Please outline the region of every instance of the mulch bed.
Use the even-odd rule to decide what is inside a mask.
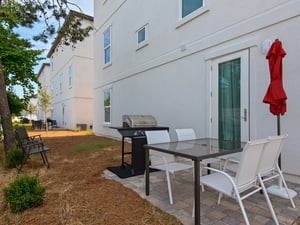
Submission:
[[[11,182],[17,175],[16,170],[7,170],[0,165],[0,225],[18,225],[22,224],[31,225],[128,225],[181,225],[181,223],[174,217],[158,209],[145,200],[139,197],[138,194],[116,182],[105,178],[102,171],[109,167],[121,164],[121,142],[114,140],[87,134],[82,131],[78,132],[70,131],[37,131],[35,132],[30,132],[29,135],[41,134],[46,144],[50,149],[47,155],[50,162],[51,168],[47,169],[43,164],[41,157],[38,155],[34,155],[27,161],[22,170],[21,174],[38,175],[41,185],[47,186],[45,202],[41,206],[16,214],[12,213],[4,203],[2,188]],[[0,143],[0,151],[3,152],[3,147]],[[128,151],[129,146],[127,142],[125,147]]]

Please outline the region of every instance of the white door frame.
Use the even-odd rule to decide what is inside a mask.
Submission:
[[[225,62],[239,58],[241,59],[241,120],[241,140],[245,141],[249,140],[249,136],[250,132],[249,127],[250,127],[249,114],[249,49],[248,49],[237,52],[217,57],[208,61],[209,89],[209,132],[209,136],[213,138],[218,138],[218,128],[217,130],[218,122],[218,77],[218,65],[223,62]]]

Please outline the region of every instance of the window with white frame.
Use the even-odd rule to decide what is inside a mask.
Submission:
[[[68,83],[69,87],[72,87],[73,81],[73,67],[71,64],[68,69]]]
[[[104,34],[104,64],[110,64],[111,62],[111,27],[110,27],[104,32],[103,36]]]
[[[55,87],[55,83],[53,79],[51,82],[51,93],[52,97],[53,97],[55,93],[54,92]]]
[[[51,58],[51,71],[55,70],[54,69],[53,56]]]
[[[60,76],[56,77],[55,84],[55,95],[58,95],[59,89],[59,77]]]
[[[137,41],[138,45],[139,45],[146,41],[146,26],[144,26],[138,30],[137,33]]]
[[[105,90],[104,91],[104,123],[111,123],[111,89],[107,89]]]
[[[59,90],[61,94],[63,90],[63,76],[61,73],[59,76]]]
[[[183,18],[200,8],[204,6],[204,0],[180,0],[181,4],[181,17]]]

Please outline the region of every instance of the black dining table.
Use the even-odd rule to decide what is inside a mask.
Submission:
[[[194,162],[194,190],[195,212],[195,225],[201,225],[200,216],[200,178],[200,164],[201,160],[238,152],[242,151],[242,147],[246,144],[244,142],[234,141],[222,141],[217,139],[211,138],[202,138],[200,139],[191,140],[185,141],[179,141],[164,143],[144,145],[145,151],[145,164],[146,178],[145,193],[147,197],[150,193],[149,182],[149,149],[154,150],[162,152],[171,154],[193,160]]]

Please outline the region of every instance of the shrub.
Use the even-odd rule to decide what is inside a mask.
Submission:
[[[17,177],[14,182],[13,182],[7,187],[3,189],[5,201],[13,212],[21,212],[26,210],[27,209],[32,208],[38,206],[42,204],[44,199],[46,188],[47,187],[44,187],[39,184],[38,177],[36,176],[31,177],[27,175],[23,175]]]
[[[21,165],[24,159],[24,154],[22,150],[15,145],[12,149],[9,150],[5,157],[5,163],[8,168],[16,168]]]

